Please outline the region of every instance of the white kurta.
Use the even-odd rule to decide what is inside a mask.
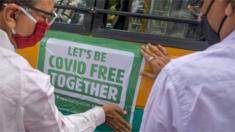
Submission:
[[[235,132],[235,30],[226,39],[202,52],[197,52],[193,54],[174,60],[166,66],[160,74],[155,83],[150,94],[144,113],[143,120],[141,128],[141,132]]]
[[[99,125],[105,122],[105,114],[102,108],[98,107],[90,110],[84,113],[71,115],[69,116],[64,116],[60,113],[55,105],[54,94],[53,96],[54,88],[50,82],[50,77],[47,75],[39,71],[32,68],[25,59],[20,56],[14,52],[14,48],[8,38],[7,34],[2,30],[0,30],[0,86],[0,132],[89,132],[93,131]]]

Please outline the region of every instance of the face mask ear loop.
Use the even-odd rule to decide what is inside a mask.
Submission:
[[[218,34],[220,34],[221,31],[225,22],[227,18],[227,16],[224,16],[224,18],[222,20],[218,30]]]
[[[16,34],[16,33],[15,29],[11,29],[12,33],[15,34]]]
[[[207,16],[211,9],[215,1],[216,0],[212,0],[208,7],[206,11],[205,16]]]
[[[17,34],[16,33],[15,29],[11,29],[13,35]],[[17,45],[15,44],[13,44],[14,48],[17,49]]]

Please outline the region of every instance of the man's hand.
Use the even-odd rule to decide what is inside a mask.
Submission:
[[[170,58],[165,48],[160,45],[156,46],[154,46],[150,44],[146,45],[148,46],[142,46],[141,48],[141,52],[145,59],[148,64],[149,62],[149,64],[153,71],[152,73],[148,72],[142,72],[142,75],[148,77],[152,79],[155,79],[158,75],[164,66],[168,63],[169,63],[170,59]]]
[[[108,105],[104,105],[103,108],[105,113],[106,119],[106,124],[117,132],[129,132],[131,131],[131,127],[130,126],[122,117],[122,116],[127,114],[127,112],[121,108],[115,105],[109,104]]]

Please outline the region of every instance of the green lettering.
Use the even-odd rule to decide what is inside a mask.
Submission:
[[[107,68],[104,66],[99,66],[99,72],[98,77],[99,79],[103,79],[106,80]]]
[[[114,68],[110,68],[109,71],[108,76],[108,80],[114,82],[115,81],[114,77],[115,79],[115,73],[116,69]]]
[[[50,71],[49,69],[49,74],[51,78],[51,82],[54,86],[57,82],[57,78],[58,74]]]
[[[50,67],[54,68],[55,66],[53,64],[54,56],[50,56],[49,61],[49,63]]]
[[[65,81],[66,79],[64,75],[60,74],[59,76],[58,74],[58,79],[57,83],[60,88],[64,88],[65,86]]]
[[[99,98],[100,97],[106,99],[107,98],[108,90],[108,85],[101,85],[100,92]]]
[[[123,82],[124,75],[125,71],[121,69],[118,69],[116,80],[116,82],[122,84]]]
[[[97,61],[99,61],[100,57],[100,52],[95,52],[94,60]]]
[[[61,57],[57,57],[56,60],[56,68],[58,69],[62,69],[63,67],[63,58]]]
[[[70,56],[74,55],[72,53],[72,47],[69,47],[68,54]]]
[[[76,89],[75,90],[79,92],[82,92],[82,90],[85,86],[84,87],[85,84],[78,78],[77,77],[76,85]]]
[[[79,51],[79,57],[82,57],[83,51],[83,49],[78,49]]]
[[[77,65],[77,61],[74,61],[73,68],[73,73],[77,73],[76,72],[78,66]]]
[[[72,66],[73,60],[71,59],[67,59],[66,57],[65,62],[65,68],[67,71],[71,71],[70,70]]]
[[[83,80],[83,81],[85,85],[84,92],[85,94],[89,94],[89,90],[91,87],[91,83],[88,81]]]
[[[86,59],[91,59],[91,55],[92,51],[90,50],[87,51],[87,55]]]
[[[101,60],[101,62],[106,62],[106,57],[107,53],[102,53]]]
[[[77,56],[76,57],[78,56],[78,52],[79,52],[78,48],[74,47],[73,52],[73,56]]]
[[[110,86],[109,88],[108,99],[116,102],[117,101],[117,97],[118,91],[116,87]]]
[[[81,62],[83,61],[79,62],[78,61],[78,66],[77,73],[81,75],[81,74],[85,74],[86,70],[86,66],[85,62]]]
[[[91,83],[90,95],[95,96],[95,97],[99,96],[99,90],[100,84],[98,83]]]
[[[94,64],[91,65],[90,77],[94,77],[94,75],[97,71],[97,69],[98,65]]]
[[[70,75],[67,79],[66,84],[67,88],[71,90],[74,90],[76,82],[74,81],[76,81],[75,77],[71,76]]]

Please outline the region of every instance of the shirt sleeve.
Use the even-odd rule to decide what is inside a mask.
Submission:
[[[103,109],[99,107],[95,108],[83,113],[66,116],[62,115],[58,110],[55,104],[54,91],[54,87],[51,85],[49,76],[46,75],[36,70],[34,71],[29,70],[24,73],[22,77],[24,80],[23,85],[24,83],[24,89],[22,95],[23,101],[22,108],[24,112],[23,114],[24,124],[25,128],[27,132],[90,132],[94,131],[97,126],[105,122],[105,114]]]
[[[179,113],[178,109],[179,105],[176,96],[175,92],[175,88],[172,81],[167,73],[165,69],[164,69],[156,80],[154,85],[153,86],[150,94],[145,108],[141,127],[140,131],[143,132],[173,132],[177,131],[177,127],[179,118]]]

